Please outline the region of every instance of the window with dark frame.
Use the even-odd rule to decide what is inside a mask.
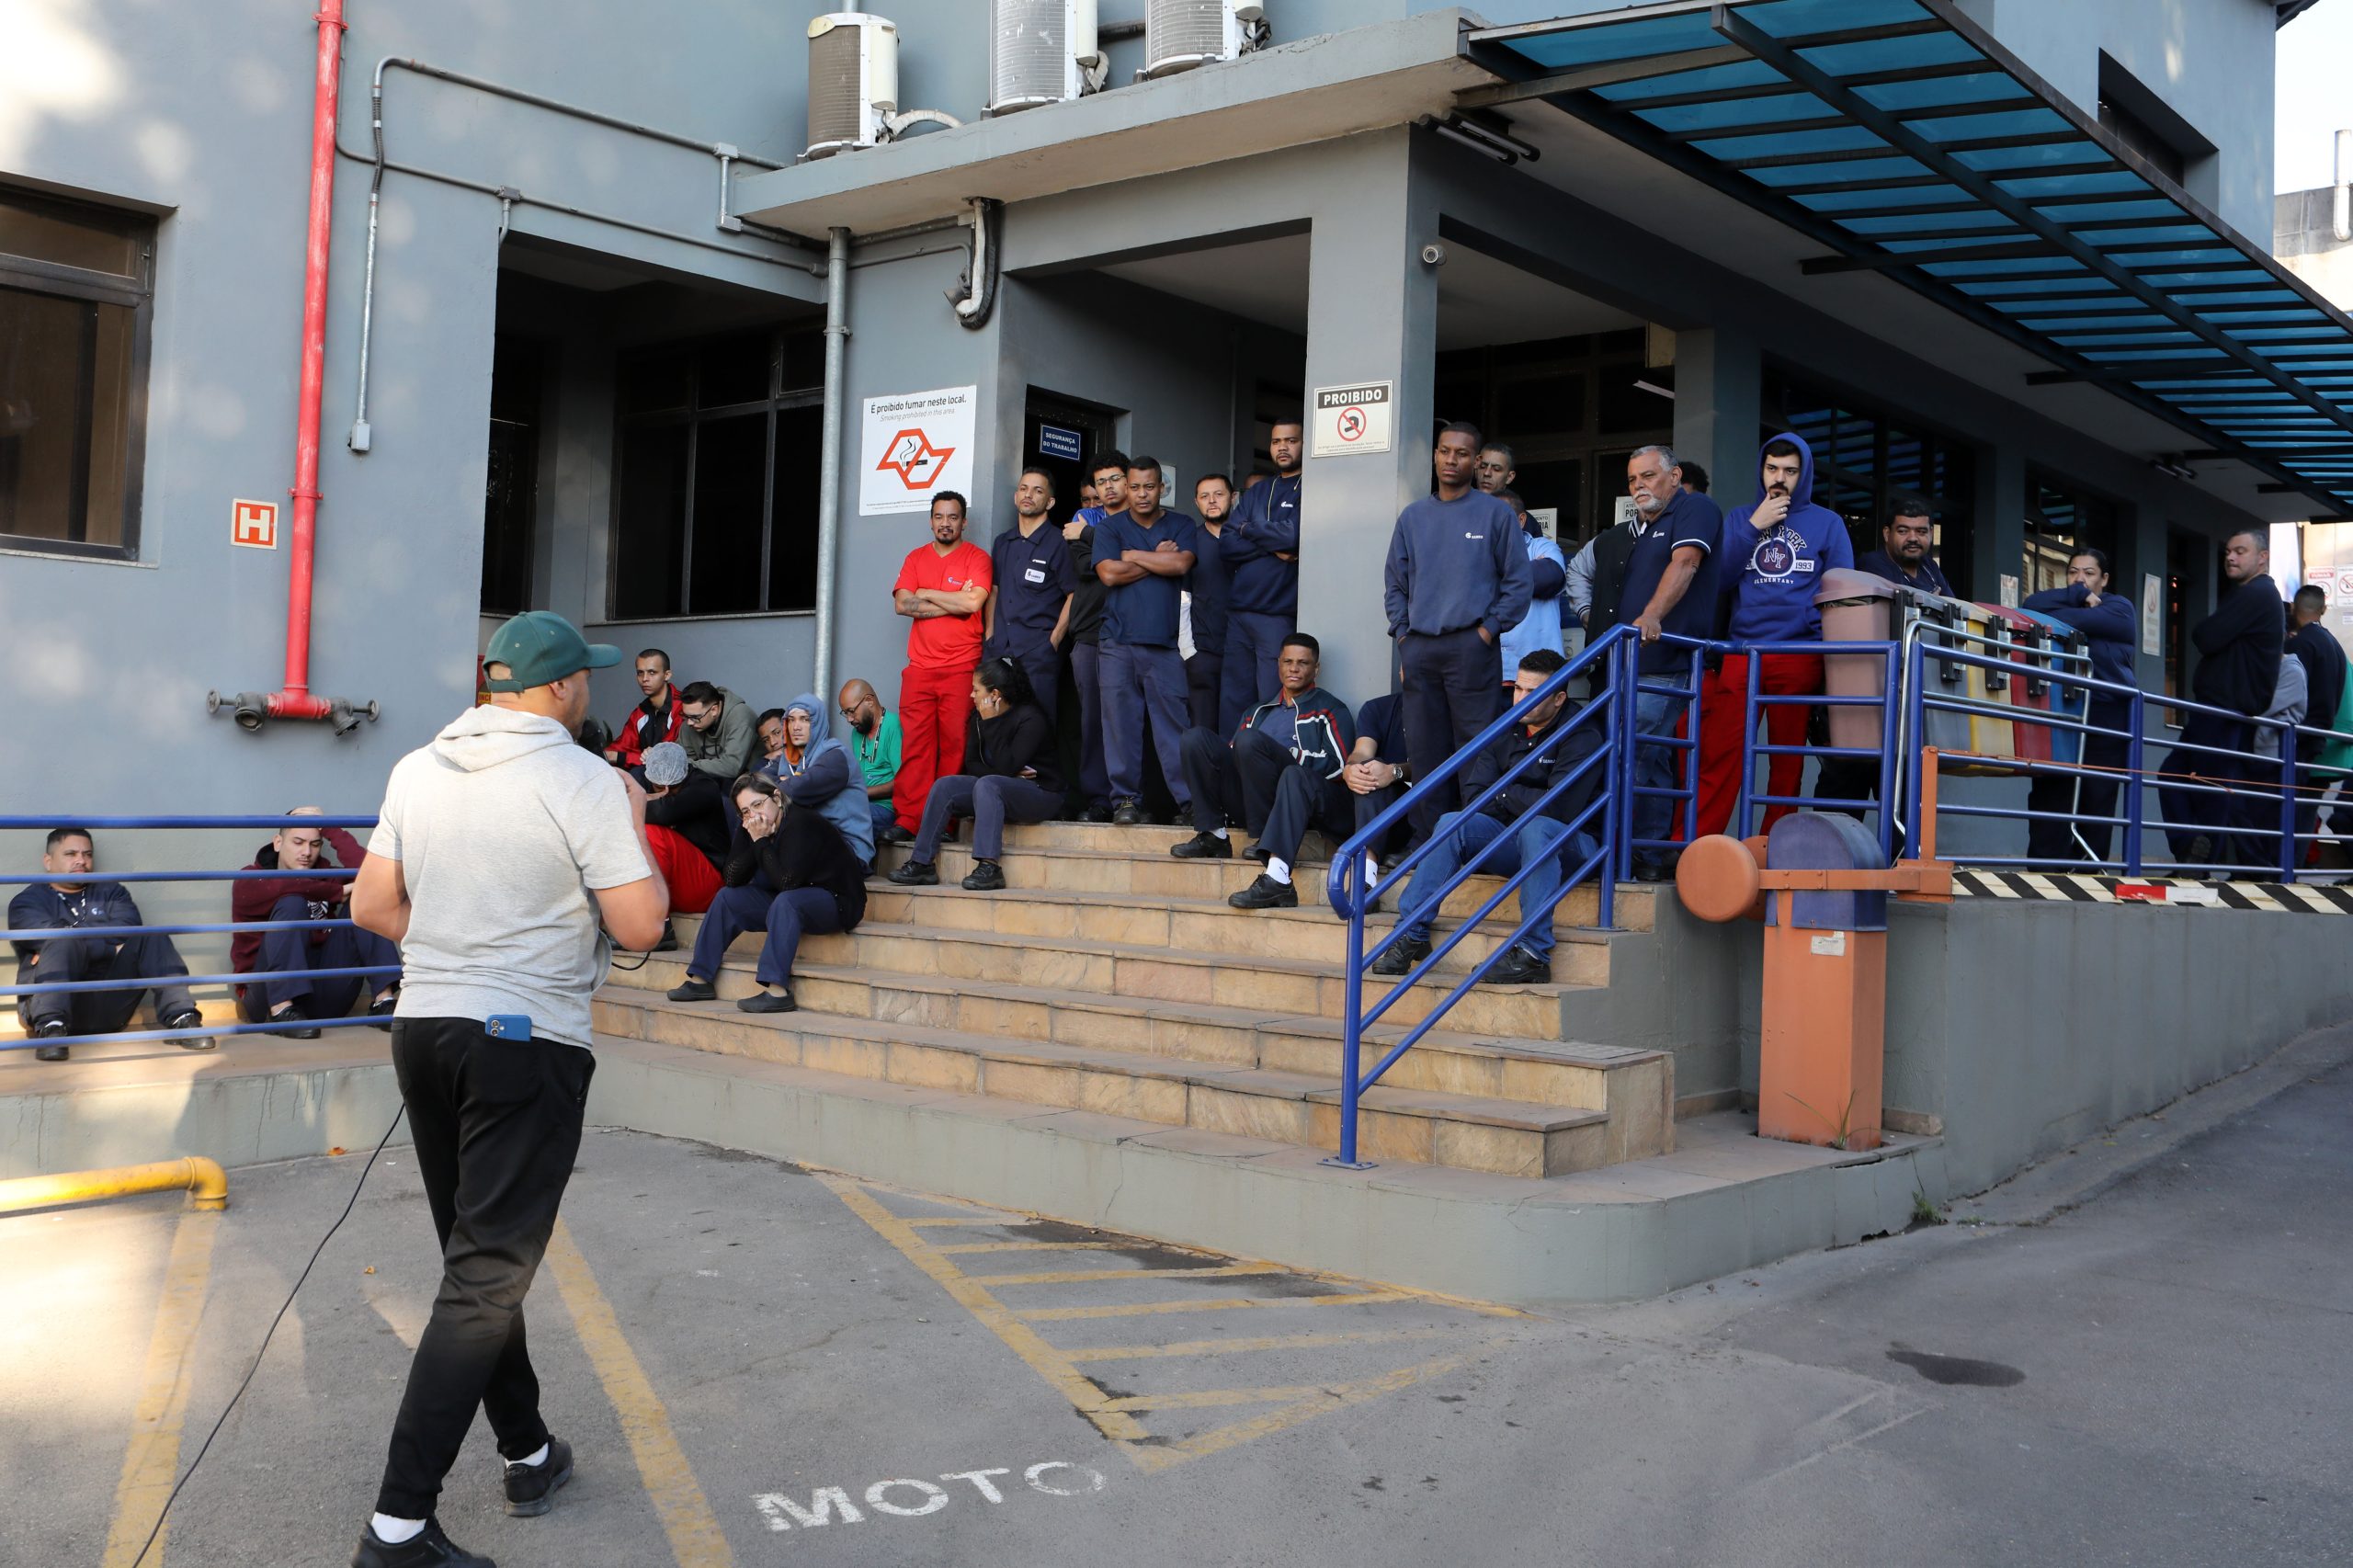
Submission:
[[[2116,551],[2114,508],[2104,499],[2076,491],[2051,476],[2030,473],[2021,564],[2021,595],[2028,595],[2066,585],[2068,564],[2075,553],[2086,547],[2098,548],[2114,559]]]
[[[1858,407],[1848,396],[1785,375],[1768,374],[1765,388],[1763,437],[1787,430],[1802,437],[1814,453],[1813,500],[1845,517],[1856,557],[1882,548],[1881,530],[1896,502],[1927,506],[1932,517],[1932,552],[1947,577],[1965,592],[1974,580],[1968,545],[1973,505],[1974,455],[1964,444],[1872,409]],[[1724,476],[1716,497],[1728,507],[1752,499],[1757,483],[1754,473]]]
[[[0,546],[124,561],[137,558],[146,377],[152,325],[153,220],[140,215],[0,188]]]
[[[774,327],[632,353],[618,366],[610,615],[620,620],[811,609],[815,602],[818,461],[823,403],[821,335],[813,330]]]

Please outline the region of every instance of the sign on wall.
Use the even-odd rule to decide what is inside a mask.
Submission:
[[[1074,462],[1083,461],[1084,454],[1083,434],[1078,430],[1042,423],[1040,427],[1039,449],[1042,457]]]
[[[273,502],[240,499],[233,499],[232,526],[232,545],[274,550],[277,546],[278,506]]]
[[[859,512],[864,516],[926,512],[931,493],[946,488],[970,494],[976,422],[977,386],[969,386],[870,398],[864,401],[860,449]]]
[[[2164,580],[2156,575],[2144,574],[2141,609],[2141,651],[2143,655],[2157,656],[2163,653],[2163,615],[2165,591]]]
[[[1392,449],[1394,406],[1393,381],[1383,381],[1314,389],[1311,455],[1319,458],[1387,452]]]

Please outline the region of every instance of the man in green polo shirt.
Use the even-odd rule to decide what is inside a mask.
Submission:
[[[873,818],[878,844],[909,841],[913,835],[897,827],[892,796],[901,765],[901,726],[898,717],[884,710],[873,687],[865,679],[852,678],[841,687],[836,705],[849,727],[852,751],[862,771],[862,778]]]

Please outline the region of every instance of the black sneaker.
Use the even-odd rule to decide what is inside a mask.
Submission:
[[[189,1007],[164,1020],[164,1027],[168,1029],[188,1029],[202,1027],[201,1013]],[[193,1051],[204,1051],[215,1049],[217,1043],[211,1036],[188,1036],[175,1042],[182,1049]]]
[[[1075,820],[1087,824],[1099,824],[1110,823],[1114,818],[1108,807],[1098,805],[1091,806]]]
[[[376,1536],[371,1527],[365,1528],[351,1561],[351,1568],[497,1568],[494,1560],[469,1552],[452,1543],[442,1531],[437,1520],[428,1518],[421,1533],[398,1546],[385,1543]]]
[[[2185,863],[2201,868],[2214,860],[2216,852],[2213,839],[2206,834],[2200,834],[2191,837],[2186,846],[2187,853],[2183,858]]]
[[[717,994],[715,986],[711,982],[696,979],[689,974],[683,983],[666,993],[668,999],[677,1002],[701,1002],[714,1000]]]
[[[1205,830],[1194,834],[1190,838],[1171,846],[1170,853],[1175,857],[1186,858],[1231,858],[1233,852],[1230,839]]]
[[[978,859],[975,863],[973,870],[962,879],[961,886],[968,891],[1000,891],[1006,887],[1006,878],[998,862],[991,859]]]
[[[1269,876],[1261,873],[1248,887],[1230,896],[1229,904],[1237,908],[1252,910],[1297,907],[1300,901],[1295,884],[1287,882],[1278,883]]]
[[[780,994],[764,989],[738,1001],[737,1006],[740,1011],[752,1014],[790,1013],[797,1010],[797,1004],[788,989]]]
[[[1368,972],[1381,976],[1403,976],[1431,952],[1431,942],[1425,938],[1401,938],[1393,942],[1371,965]]]
[[[879,844],[894,845],[912,843],[917,835],[894,823],[878,831],[876,837]]]
[[[374,1003],[369,1006],[369,1015],[371,1021],[370,1027],[387,1032],[391,1032],[397,1007],[397,994]]]
[[[1140,802],[1132,800],[1120,801],[1112,812],[1110,821],[1115,825],[1126,826],[1140,825],[1145,823],[1147,819]]]
[[[903,886],[935,886],[938,884],[939,877],[935,864],[927,861],[910,860],[889,873],[886,880],[891,883]]]
[[[301,1003],[295,1002],[281,1009],[271,1012],[268,1017],[269,1027],[267,1032],[295,1040],[316,1040],[322,1037],[322,1030],[310,1023],[310,1017]]]
[[[573,1449],[561,1439],[549,1438],[547,1457],[536,1466],[510,1460],[505,1467],[504,1483],[506,1513],[514,1517],[538,1517],[551,1511],[553,1493],[566,1483],[574,1474]]]
[[[66,1062],[70,1057],[70,1048],[63,1045],[40,1045],[35,1048],[36,1062]],[[64,1018],[51,1018],[40,1023],[34,1030],[35,1040],[66,1035],[69,1031],[69,1024]]]
[[[1507,985],[1546,984],[1552,982],[1552,966],[1549,959],[1538,956],[1523,943],[1516,945],[1483,976],[1484,983]]]

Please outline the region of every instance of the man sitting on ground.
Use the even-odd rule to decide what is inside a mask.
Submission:
[[[901,763],[902,736],[898,717],[884,710],[872,686],[862,678],[847,681],[838,694],[838,710],[852,731],[848,739],[864,788],[879,841],[898,841],[892,795]]]
[[[1392,942],[1370,971],[1379,975],[1403,975],[1431,952],[1431,919],[1457,869],[1468,865],[1485,874],[1506,878],[1531,863],[1539,866],[1519,887],[1518,906],[1522,920],[1540,908],[1545,914],[1483,978],[1488,984],[1549,983],[1554,938],[1551,905],[1570,862],[1583,863],[1597,852],[1589,827],[1572,832],[1569,824],[1586,809],[1600,780],[1598,766],[1540,809],[1538,801],[1599,747],[1599,726],[1588,723],[1559,740],[1478,812],[1449,812],[1435,825],[1433,848],[1415,870],[1403,897],[1400,919]],[[1466,803],[1474,800],[1528,756],[1549,744],[1574,717],[1562,690],[1533,703],[1529,697],[1566,663],[1560,653],[1539,649],[1527,655],[1517,671],[1515,710],[1520,721],[1465,767],[1460,789]]]
[[[646,797],[644,840],[668,890],[671,914],[700,914],[721,887],[720,868],[729,846],[731,828],[723,812],[722,790],[690,768],[683,747],[676,743],[662,743],[648,749],[642,767]],[[674,945],[675,937],[665,929],[662,949]]]
[[[693,771],[711,778],[723,791],[733,779],[749,768],[757,744],[753,710],[732,691],[703,680],[685,687],[678,695],[685,722],[678,736]]]
[[[373,997],[369,1012],[377,1028],[389,1030],[399,988],[397,946],[373,932],[349,926],[235,933],[232,944],[232,968],[236,973],[272,973],[283,978],[243,983],[236,988],[241,1015],[247,1023],[272,1023],[271,1032],[295,1039],[321,1038],[313,1020],[346,1017],[363,994]],[[305,875],[324,867],[357,869],[365,851],[344,828],[318,828],[291,821],[257,851],[246,870],[278,870],[280,877],[240,880],[232,884],[232,919],[240,923],[348,920],[349,879]],[[387,967],[396,971],[388,975],[311,977],[307,971]],[[291,820],[320,815],[320,808],[305,805],[288,813]]]
[[[1278,663],[1280,690],[1245,716],[1230,744],[1205,728],[1193,728],[1182,737],[1182,762],[1200,831],[1171,849],[1176,857],[1226,858],[1233,854],[1227,824],[1239,820],[1257,839],[1250,852],[1267,869],[1249,887],[1229,897],[1231,905],[1247,909],[1295,907],[1299,901],[1291,874],[1304,834],[1313,826],[1339,840],[1348,836],[1354,819],[1354,799],[1342,777],[1357,737],[1348,710],[1341,700],[1316,686],[1321,646],[1313,635],[1295,631],[1283,639]]]
[[[129,937],[81,936],[15,941],[18,983],[153,979],[156,985],[86,992],[36,991],[19,997],[18,1008],[27,1031],[37,1041],[80,1034],[113,1033],[124,1028],[151,988],[156,1022],[165,1030],[199,1028],[202,1018],[183,980],[189,971],[168,936],[145,933]],[[13,931],[122,927],[143,925],[140,909],[121,883],[91,881],[95,867],[94,839],[86,829],[71,825],[53,828],[45,839],[42,869],[63,880],[26,885],[8,903],[8,925]],[[64,1062],[70,1049],[59,1044],[36,1044],[36,1061]],[[208,1036],[181,1039],[183,1050],[210,1050],[214,1043]]]
[[[748,1014],[796,1011],[790,985],[799,942],[804,931],[823,934],[854,930],[865,914],[865,869],[836,828],[816,811],[787,804],[782,785],[764,776],[748,774],[736,781],[733,796],[740,818],[724,870],[725,887],[713,901],[698,937],[684,983],[666,994],[675,1002],[715,1000],[716,982],[730,944],[745,930],[766,932],[756,975],[762,989],[736,1004]]]
[[[667,653],[655,647],[642,651],[635,662],[636,679],[643,699],[627,717],[604,754],[608,760],[631,771],[641,767],[644,751],[653,744],[679,739],[682,714],[677,693],[671,683],[671,666]]]

